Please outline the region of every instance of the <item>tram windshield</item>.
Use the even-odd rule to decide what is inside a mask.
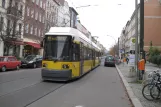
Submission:
[[[58,35],[60,36],[52,35],[48,35],[45,37],[44,52],[44,59],[47,60],[51,60],[55,61],[59,60],[68,61],[71,59],[70,55],[71,49],[71,45],[72,41],[71,43],[72,37],[70,36],[66,36],[62,35],[64,36]]]

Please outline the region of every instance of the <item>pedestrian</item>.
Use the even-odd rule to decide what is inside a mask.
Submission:
[[[127,56],[126,59],[127,65],[129,61],[129,58]]]
[[[123,61],[123,67],[126,62],[126,58],[124,56]]]

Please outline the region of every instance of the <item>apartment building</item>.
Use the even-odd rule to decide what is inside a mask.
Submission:
[[[153,46],[159,47],[157,48],[161,49],[161,29],[160,31],[161,27],[161,0],[147,0],[144,4],[144,47],[145,51],[148,51],[151,40],[153,44]]]
[[[23,43],[23,33],[24,20],[24,16],[25,4],[26,0],[1,0],[0,3],[0,35],[1,39],[0,44],[0,56],[7,55],[13,55],[19,57],[23,56],[22,55]]]
[[[45,16],[46,4],[46,0],[26,0],[25,7],[25,13],[24,17],[25,15],[24,23],[25,27],[24,28],[24,39],[23,37],[24,42],[26,45],[24,47],[23,52],[23,56],[30,54],[40,54],[40,55],[42,54],[42,50],[40,46],[40,43],[44,35],[45,31]]]
[[[56,0],[47,0],[46,3],[46,8],[45,15],[46,13],[45,17],[46,15],[45,22],[45,32],[48,32],[51,27],[58,26],[58,15],[60,3]]]
[[[144,49],[147,53],[148,52],[150,43],[152,40],[153,46],[160,48],[158,49],[161,49],[161,29],[160,31],[161,25],[161,0],[145,0],[144,3]],[[125,47],[126,52],[130,51],[130,46],[131,40],[133,37],[134,39],[136,35],[135,32],[136,28],[135,27],[135,18],[136,12],[134,11],[132,15],[130,20],[128,22],[125,27],[125,34],[126,38],[125,45],[126,49]],[[140,5],[138,5],[138,35],[138,47],[140,51]]]

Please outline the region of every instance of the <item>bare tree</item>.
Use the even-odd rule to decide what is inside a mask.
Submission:
[[[21,41],[22,30],[24,26],[24,22],[23,11],[23,6],[20,6],[20,9],[18,9],[18,3],[15,3],[14,7],[13,5],[12,7],[12,3],[10,3],[8,8],[6,8],[6,13],[2,12],[0,12],[1,23],[0,30],[0,40],[5,44],[4,49],[4,53],[7,53],[4,55],[9,55],[9,49],[15,46],[16,42],[17,41]],[[15,53],[13,53],[16,57],[16,49],[14,49],[13,52]]]
[[[70,14],[66,13],[67,14],[64,14],[63,20],[61,24],[63,26],[61,27],[66,27],[69,22],[70,24]],[[65,16],[69,17],[69,18],[68,20]],[[69,24],[69,26],[70,26],[70,25]]]
[[[56,6],[52,6],[53,8],[53,9],[52,11],[51,7],[47,13],[46,19],[45,22],[46,20],[45,25],[45,32],[48,32],[50,28],[58,25],[58,18]]]

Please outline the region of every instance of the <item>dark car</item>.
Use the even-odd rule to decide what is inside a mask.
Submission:
[[[42,61],[43,57],[39,55],[28,55],[28,56],[24,58],[21,62],[21,67],[30,67],[35,68],[43,66],[42,65]]]
[[[111,55],[107,55],[109,56],[106,56],[104,64],[104,66],[115,66],[115,58]]]

